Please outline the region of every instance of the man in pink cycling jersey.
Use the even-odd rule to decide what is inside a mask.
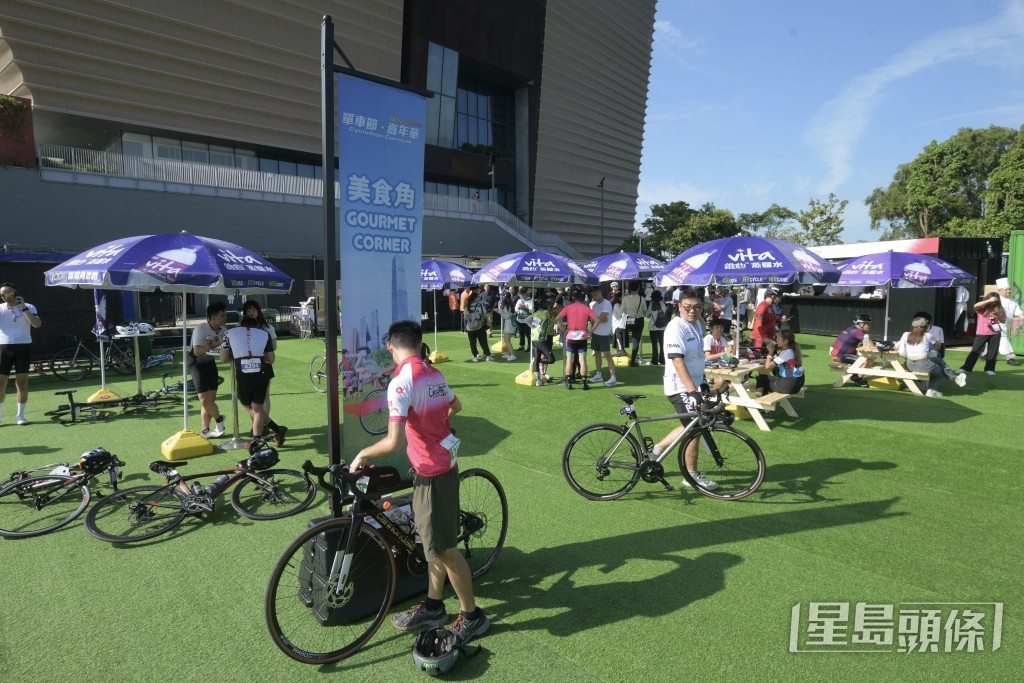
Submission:
[[[395,616],[391,623],[401,631],[416,631],[443,625],[449,620],[442,599],[445,581],[449,579],[460,603],[460,614],[450,628],[463,644],[487,631],[491,622],[475,604],[470,566],[457,547],[459,515],[459,475],[456,456],[458,441],[451,432],[449,419],[463,408],[442,374],[420,356],[422,333],[420,325],[413,321],[397,321],[390,326],[385,342],[396,365],[393,378],[388,386],[389,430],[384,438],[360,451],[349,467],[353,471],[363,468],[369,459],[385,455],[405,448],[414,470],[413,509],[415,523],[428,564],[428,598],[407,612]]]
[[[560,311],[556,317],[556,323],[560,328],[565,330],[566,347],[565,360],[565,376],[564,381],[567,389],[573,389],[572,380],[573,372],[573,357],[578,357],[580,365],[583,385],[583,390],[589,390],[588,373],[586,361],[587,341],[589,335],[597,323],[597,317],[591,308],[581,300],[583,296],[581,292],[574,290],[571,294],[571,303]]]

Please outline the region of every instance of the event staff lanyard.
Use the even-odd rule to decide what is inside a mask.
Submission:
[[[695,325],[686,320],[681,318],[681,321],[684,326],[684,331],[688,330],[694,333],[699,342],[704,338],[699,323]],[[685,339],[685,333],[684,335],[684,341]]]
[[[248,356],[246,357],[252,358],[253,356],[251,348],[251,328],[246,327],[247,340],[247,350]]]

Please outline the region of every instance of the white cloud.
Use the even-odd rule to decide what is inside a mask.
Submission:
[[[700,187],[688,181],[665,182],[661,181],[645,181],[641,179],[638,190],[637,208],[635,224],[637,228],[649,214],[651,206],[657,204],[666,204],[684,200],[692,207],[699,207],[708,202],[719,204],[721,196],[717,190]]]
[[[817,191],[823,195],[837,190],[850,178],[853,152],[865,129],[872,112],[886,88],[925,69],[944,63],[997,52],[1016,53],[1024,36],[1024,0],[1010,0],[1001,14],[983,22],[942,31],[920,40],[894,56],[881,66],[851,80],[836,97],[825,103],[813,118],[803,139],[828,166],[828,176],[818,186]]]
[[[704,40],[698,36],[687,36],[669,20],[656,20],[654,26],[654,49],[664,48],[675,57],[680,58],[687,54],[702,54],[704,50]]]

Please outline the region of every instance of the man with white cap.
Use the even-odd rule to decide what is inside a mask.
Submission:
[[[1005,356],[1007,364],[1014,366],[1020,365],[1020,361],[1016,359],[1014,351],[1009,340],[1010,332],[1010,327],[1014,325],[1014,320],[1024,321],[1024,314],[1018,302],[1010,298],[1011,290],[1009,279],[1004,277],[996,280],[996,289],[1000,297],[1002,307],[1006,315],[1007,321],[1002,327],[999,349],[999,353]],[[1021,321],[1015,324],[1020,325]]]

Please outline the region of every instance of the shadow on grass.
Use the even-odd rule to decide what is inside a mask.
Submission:
[[[0,454],[15,453],[22,455],[38,455],[57,452],[61,451],[62,449],[54,447],[44,446],[25,446],[21,447],[4,447],[0,448]]]
[[[764,483],[750,498],[759,502],[790,505],[803,504],[810,502],[836,502],[843,499],[826,497],[822,492],[832,487],[843,485],[836,479],[842,475],[857,471],[878,471],[896,468],[896,463],[885,461],[866,461],[853,458],[826,458],[818,460],[800,463],[768,465]],[[772,500],[781,496],[785,496],[785,500]]]
[[[816,422],[858,420],[876,421],[880,423],[897,423],[901,422],[933,424],[945,424],[969,419],[980,415],[979,411],[955,402],[914,396],[908,390],[899,392],[848,387],[837,388],[826,385],[814,387],[816,400],[803,404],[805,408],[797,412],[812,423]]]
[[[896,498],[859,503],[689,524],[555,546],[526,552],[506,547],[495,571],[478,579],[476,593],[498,601],[490,610],[496,620],[525,608],[541,615],[515,624],[518,631],[543,630],[554,636],[567,636],[638,616],[653,617],[665,616],[724,589],[726,571],[742,562],[744,558],[729,552],[694,552],[711,547],[892,518],[905,514],[890,512]],[[594,568],[607,575],[636,561],[675,563],[669,571],[654,577],[640,573],[641,564],[625,578],[600,584],[586,584],[574,578],[582,568]],[[695,555],[692,559],[678,556],[683,553]]]

